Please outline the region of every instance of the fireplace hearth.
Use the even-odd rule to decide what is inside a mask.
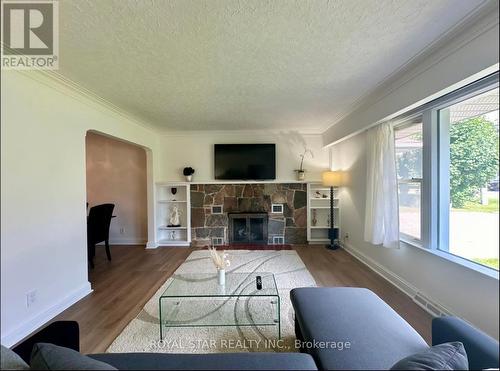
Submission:
[[[229,223],[229,244],[267,244],[268,240],[268,213],[228,213]]]

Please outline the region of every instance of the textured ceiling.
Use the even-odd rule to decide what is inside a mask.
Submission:
[[[369,92],[484,1],[479,0],[242,0],[65,0],[60,2],[60,69],[59,73],[124,110],[164,130],[295,129],[319,133],[350,110],[357,99]]]

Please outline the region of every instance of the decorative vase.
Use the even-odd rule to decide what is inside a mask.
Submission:
[[[312,225],[315,226],[317,225],[317,213],[316,209],[313,209],[312,214],[313,217],[311,223],[312,221]]]
[[[192,180],[192,175],[188,175],[187,177],[186,175],[186,180],[187,182],[191,182]]]
[[[225,277],[226,273],[225,269],[218,269],[217,271],[218,275],[217,273],[218,280],[218,284],[222,286],[225,285]]]
[[[304,180],[305,178],[305,170],[296,170],[297,176],[297,180],[300,181]]]

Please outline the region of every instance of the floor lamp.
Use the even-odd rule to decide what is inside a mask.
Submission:
[[[342,176],[341,172],[337,171],[327,171],[322,173],[322,182],[323,186],[330,187],[330,224],[328,233],[328,237],[330,240],[330,244],[327,248],[334,250],[340,248],[340,244],[338,242],[338,229],[335,229],[334,218],[334,187],[337,187],[341,185]]]

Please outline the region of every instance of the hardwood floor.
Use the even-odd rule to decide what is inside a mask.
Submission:
[[[144,246],[111,246],[112,261],[108,262],[103,248],[100,246],[96,248],[95,269],[89,271],[89,279],[92,285],[93,293],[60,314],[55,320],[74,320],[79,321],[81,349],[82,353],[95,353],[104,352],[111,343],[123,329],[140,311],[148,300],[187,257],[191,252],[191,248],[170,248],[144,249]]]
[[[94,292],[59,315],[53,320],[77,320],[80,325],[81,352],[86,353],[94,353],[103,352],[130,321],[137,315],[148,300],[194,249],[190,248],[162,248],[147,250],[142,246],[111,246],[111,252],[113,259],[112,263],[106,260],[104,249],[97,248],[95,263],[95,269],[91,271],[89,276]],[[297,246],[295,248],[319,286],[343,286],[366,287],[375,292],[403,317],[430,343],[431,316],[404,294],[343,250],[331,251],[319,246]]]
[[[321,246],[301,246],[299,247],[294,247],[315,279],[318,286],[337,286],[360,287],[368,288],[374,292],[393,308],[397,312],[430,344],[431,342],[431,326],[432,316],[412,301],[409,297],[348,253],[344,250],[331,251]]]

